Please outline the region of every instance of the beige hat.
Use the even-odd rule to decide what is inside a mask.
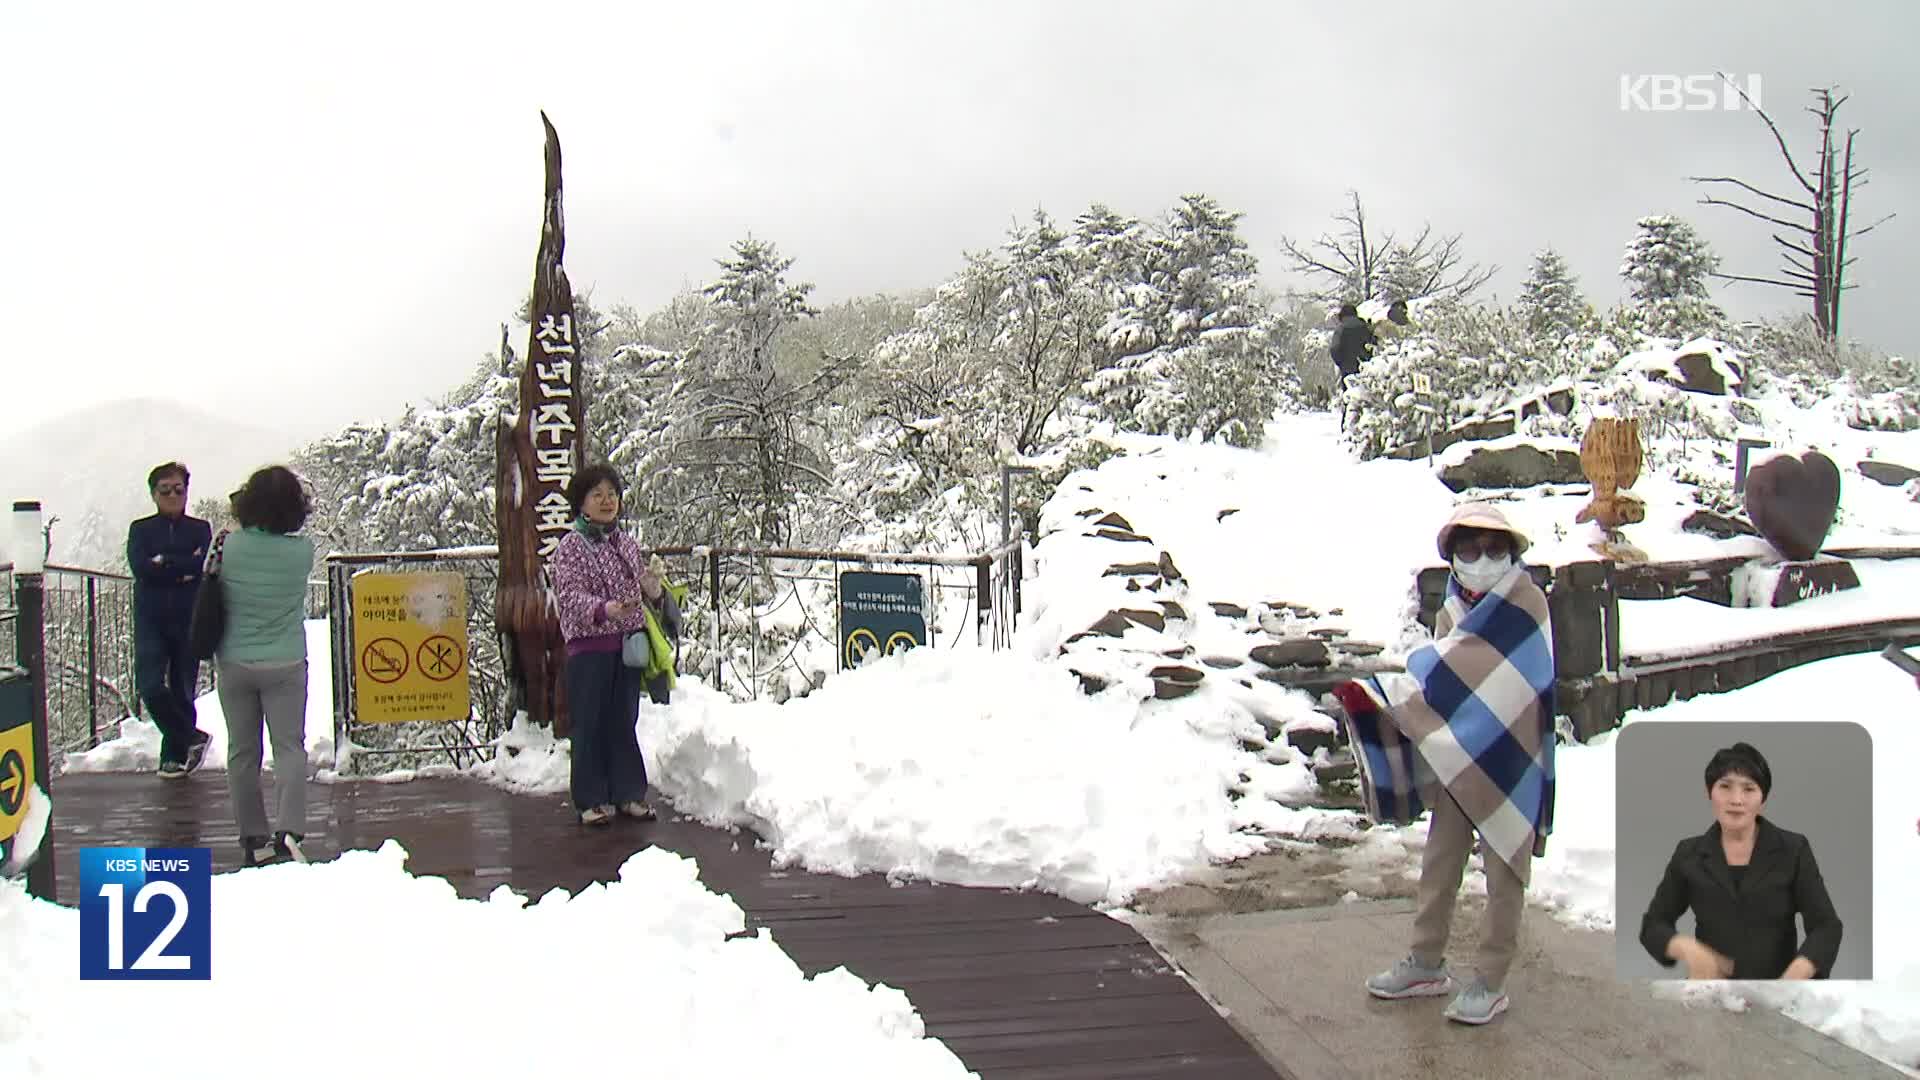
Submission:
[[[1456,528],[1467,527],[1505,531],[1514,537],[1516,555],[1523,553],[1529,548],[1530,542],[1525,535],[1513,527],[1498,508],[1486,502],[1470,502],[1457,505],[1449,518],[1439,531],[1437,538],[1437,548],[1442,559],[1448,558],[1449,539]]]

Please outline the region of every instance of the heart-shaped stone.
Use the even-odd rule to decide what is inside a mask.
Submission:
[[[1836,464],[1824,454],[1812,450],[1797,458],[1783,454],[1770,459],[1748,471],[1744,503],[1754,527],[1786,558],[1800,562],[1816,557],[1832,526],[1839,503],[1841,478]]]

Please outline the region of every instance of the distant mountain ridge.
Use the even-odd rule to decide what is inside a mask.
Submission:
[[[220,497],[237,487],[254,468],[288,458],[301,445],[295,437],[170,400],[139,398],[100,403],[23,430],[0,428],[0,500],[38,499],[53,523],[53,562],[123,572],[126,529],[132,519],[153,512],[144,479],[151,468],[167,460],[183,460],[192,472],[191,500]],[[14,541],[9,527],[0,527],[0,562],[10,561]]]

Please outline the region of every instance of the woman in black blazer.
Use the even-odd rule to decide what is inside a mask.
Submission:
[[[1780,828],[1760,815],[1772,785],[1766,760],[1750,744],[1738,743],[1715,754],[1706,768],[1706,786],[1716,821],[1704,834],[1684,839],[1676,846],[1657,891],[1643,916],[1640,939],[1650,956],[1667,967],[1684,962],[1692,979],[1804,979],[1829,977],[1843,932],[1806,836]],[[1674,923],[1691,908],[1697,925],[1694,936],[1677,934]],[[1797,946],[1796,914],[1804,920],[1807,938]]]

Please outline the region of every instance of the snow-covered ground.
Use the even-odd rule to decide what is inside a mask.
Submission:
[[[693,862],[657,848],[632,855],[617,881],[569,896],[559,889],[530,904],[503,887],[485,901],[460,900],[445,880],[409,875],[400,846],[390,841],[379,852],[349,851],[330,864],[276,866],[215,876],[212,883],[212,979],[200,983],[80,982],[77,969],[79,912],[29,898],[18,883],[0,884],[0,955],[5,955],[10,989],[0,997],[0,1075],[27,1080],[83,1080],[137,1074],[157,1079],[261,1074],[329,1080],[363,1067],[380,1076],[602,1076],[615,1061],[658,1078],[834,1075],[939,1080],[975,1076],[925,1028],[904,994],[837,969],[808,979],[767,934],[728,939],[745,926],[741,909],[698,884]],[[752,1017],[752,1038],[742,1038],[742,1017]]]
[[[1195,616],[1204,619],[1207,603],[1222,602],[1246,606],[1283,600],[1323,612],[1341,609],[1354,636],[1390,641],[1404,625],[1411,574],[1434,561],[1433,533],[1453,503],[1453,494],[1435,480],[1427,465],[1381,459],[1357,464],[1337,440],[1337,421],[1329,414],[1311,413],[1270,423],[1264,447],[1257,451],[1140,436],[1117,438],[1130,452],[1093,471],[1070,475],[1043,511],[1034,562],[1038,580],[1029,584],[1022,638],[1035,655],[1044,655],[1109,609],[1100,573],[1106,562],[1152,560],[1154,548],[1167,552],[1188,583]],[[1049,539],[1083,509],[1118,513],[1153,546],[1074,536]]]
[[[1065,669],[1004,653],[917,650],[873,662],[855,678],[832,679],[824,690],[784,705],[735,703],[693,682],[682,683],[670,707],[643,706],[639,730],[651,777],[681,811],[718,826],[747,825],[765,837],[779,862],[832,873],[886,872],[961,884],[1039,888],[1085,902],[1114,902],[1212,863],[1258,852],[1267,842],[1249,830],[1228,789],[1257,757],[1239,746],[1235,731],[1257,737],[1259,727],[1227,699],[1193,698],[1141,708],[1122,695],[1088,697]],[[568,781],[565,746],[521,727],[507,737],[513,751],[477,771],[522,790],[559,793]],[[1297,762],[1275,787],[1305,789],[1308,773]]]
[[[753,825],[785,863],[838,872],[877,871],[968,884],[1027,885],[1106,905],[1266,846],[1272,838],[1357,837],[1347,855],[1363,873],[1404,875],[1417,865],[1417,831],[1365,828],[1352,813],[1301,806],[1313,790],[1307,764],[1267,731],[1325,724],[1306,697],[1255,677],[1250,647],[1301,631],[1276,604],[1310,607],[1314,623],[1388,645],[1387,660],[1422,635],[1411,627],[1413,573],[1437,562],[1432,533],[1455,500],[1424,461],[1355,463],[1337,443],[1333,418],[1315,414],[1274,421],[1263,449],[1241,450],[1154,438],[1126,439],[1131,454],[1069,477],[1043,511],[1023,626],[1012,651],[915,650],[830,679],[824,689],[785,705],[735,703],[687,679],[669,707],[643,706],[639,729],[653,779],[680,810],[714,823]],[[1838,694],[1874,735],[1876,770],[1876,983],[1740,989],[1881,1058],[1912,1064],[1920,1057],[1920,931],[1893,918],[1920,895],[1920,865],[1911,823],[1920,815],[1920,793],[1893,770],[1920,755],[1914,683],[1882,660],[1863,655],[1796,669],[1731,695],[1700,697],[1629,721],[1827,716]],[[1537,898],[1570,920],[1598,928],[1614,925],[1612,741],[1561,750],[1558,828],[1534,882]],[[1689,498],[1682,486],[1655,473],[1638,484],[1650,517],[1627,535],[1659,559],[1762,553],[1756,540],[1719,541],[1678,530]],[[1863,481],[1844,460],[1846,525],[1835,541],[1877,546],[1920,534],[1920,509],[1900,491]],[[475,772],[523,791],[564,791],[568,747],[521,725],[505,736],[500,757]],[[1506,505],[1538,543],[1532,561],[1592,557],[1572,517],[1586,497],[1529,494]],[[1864,564],[1862,594],[1812,605],[1898,604],[1911,573]],[[1850,432],[1836,420],[1820,428],[1842,448],[1915,458],[1915,438]],[[1070,640],[1120,607],[1168,611],[1163,628],[1133,624],[1120,635]],[[1150,667],[1181,664],[1203,674],[1196,692],[1156,701]],[[107,769],[152,763],[123,744],[143,736],[138,725],[89,758]],[[1093,512],[1117,513],[1142,540],[1093,536]],[[1180,576],[1106,574],[1115,563],[1148,563],[1167,555]],[[1087,694],[1074,674],[1098,661],[1105,690]],[[1249,609],[1245,615],[1215,613],[1215,602]],[[1794,421],[1812,431],[1815,411]]]

